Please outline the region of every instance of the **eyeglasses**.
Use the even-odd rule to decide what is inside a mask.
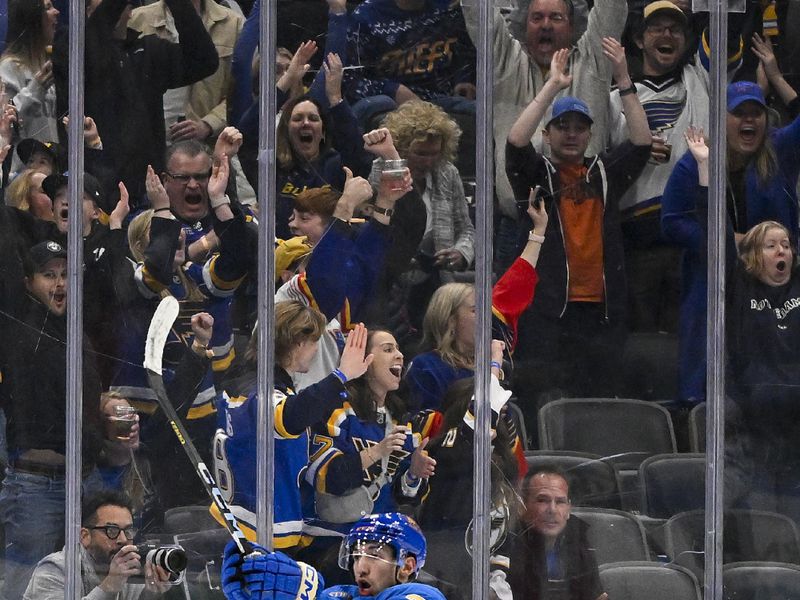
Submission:
[[[133,540],[138,532],[138,528],[132,527],[122,528],[115,525],[106,525],[102,526],[89,527],[86,529],[95,530],[103,530],[106,536],[111,540],[115,540],[119,537],[120,533],[124,533],[126,538],[130,540]]]
[[[210,168],[208,172],[191,174],[175,174],[168,172],[165,174],[175,181],[185,186],[188,185],[189,181],[193,179],[198,183],[204,183],[208,181],[211,174]]]
[[[676,24],[672,25],[648,25],[646,28],[647,31],[655,35],[661,35],[668,31],[672,35],[680,35],[684,33],[683,26]]]

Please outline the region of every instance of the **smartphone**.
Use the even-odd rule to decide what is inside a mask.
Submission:
[[[534,201],[533,199],[533,206],[538,210],[541,205],[544,201],[547,194],[545,189],[542,186],[538,185],[533,188]],[[516,205],[521,209],[525,211],[528,209],[529,198],[527,198],[523,200],[517,200]]]

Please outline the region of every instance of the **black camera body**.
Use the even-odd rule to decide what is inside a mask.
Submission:
[[[164,546],[150,542],[137,545],[137,552],[141,558],[141,562],[142,570],[144,570],[145,564],[149,563],[154,566],[159,566],[172,575],[178,576],[186,569],[188,562],[186,553],[182,547],[173,545],[171,546]]]

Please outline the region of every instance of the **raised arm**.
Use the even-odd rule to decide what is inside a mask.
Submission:
[[[175,25],[180,41],[178,45],[180,49],[181,64],[179,81],[172,82],[168,88],[178,88],[199,81],[215,73],[219,64],[219,59],[216,48],[199,15],[190,0],[165,0],[174,20]]]
[[[624,48],[615,38],[605,37],[602,41],[603,53],[612,65],[612,73],[618,87],[628,130],[628,136],[631,142],[636,145],[647,145],[651,143],[652,137],[646,114],[637,95],[636,88],[630,77]]]
[[[752,39],[752,51],[759,59],[759,64],[758,71],[763,74],[765,78],[774,91],[779,95],[784,104],[788,106],[795,101],[798,96],[797,92],[791,87],[784,77],[778,65],[773,50],[772,44],[769,37],[762,38],[755,32]]]
[[[543,117],[559,92],[570,86],[573,77],[565,72],[569,58],[569,49],[562,49],[554,52],[551,62],[549,77],[545,84],[516,120],[508,134],[508,142],[517,147],[527,146],[540,124]]]

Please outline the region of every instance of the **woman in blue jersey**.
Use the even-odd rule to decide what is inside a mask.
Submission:
[[[311,459],[305,480],[314,485],[316,518],[312,523],[318,536],[306,557],[314,561],[331,580],[340,577],[332,550],[338,548],[339,536],[347,533],[353,523],[366,514],[396,510],[399,505],[415,505],[421,501],[427,489],[427,479],[434,474],[435,462],[425,451],[427,440],[413,430],[402,398],[397,394],[404,363],[404,358],[393,335],[386,330],[372,329],[367,336],[366,352],[374,357],[363,378],[347,383],[347,392],[326,421],[314,427],[311,442]]]
[[[435,462],[425,452],[426,440],[412,430],[403,399],[396,393],[399,386],[403,367],[403,356],[393,335],[386,330],[372,329],[367,336],[367,350],[374,358],[364,377],[347,385],[347,394],[326,422],[315,427],[312,443],[312,461],[306,479],[316,485],[318,517],[334,530],[344,533],[359,516],[348,518],[346,504],[353,501],[352,492],[365,485],[374,503],[373,512],[393,510],[400,504],[416,504],[421,500],[429,477],[434,473]],[[342,509],[338,514],[327,506],[325,496],[337,496],[333,503]]]

